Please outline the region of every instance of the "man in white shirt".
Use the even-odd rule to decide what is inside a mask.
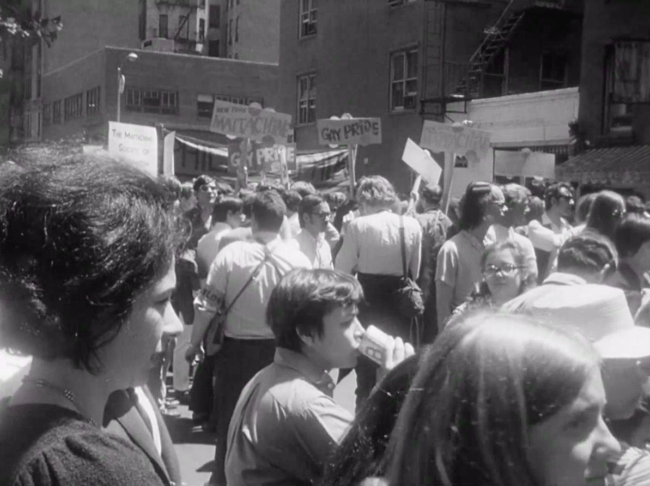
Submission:
[[[360,205],[362,215],[350,222],[335,262],[335,269],[356,275],[364,291],[364,301],[359,309],[359,319],[364,326],[374,325],[389,335],[398,336],[409,342],[416,342],[420,338],[417,326],[412,326],[411,316],[405,315],[400,311],[399,298],[397,292],[401,287],[405,271],[413,280],[417,280],[420,270],[422,243],[422,229],[418,221],[413,218],[396,214],[391,210],[398,201],[392,184],[381,176],[371,176],[362,179],[358,185],[356,199]],[[357,365],[357,409],[363,404],[376,382],[376,366],[366,358],[361,358]],[[402,234],[404,251],[404,264],[402,256]]]
[[[545,194],[545,202],[546,210],[542,217],[541,223],[535,220],[529,223],[528,231],[529,237],[536,251],[539,279],[540,283],[553,271],[558,250],[567,239],[573,236],[571,225],[567,222],[566,218],[570,218],[573,214],[574,208],[574,200],[573,191],[570,185],[566,183],[557,183],[547,188]]]
[[[296,237],[294,243],[298,248],[308,259],[311,263],[313,269],[333,269],[333,264],[330,246],[325,239],[325,232],[327,228],[331,214],[328,203],[321,197],[316,195],[309,195],[302,199],[299,211],[300,221],[302,228]]]
[[[528,211],[528,201],[531,194],[528,189],[520,185],[512,183],[506,185],[501,188],[504,194],[505,200],[508,207],[490,228],[487,233],[485,239],[485,245],[487,246],[491,244],[508,240],[514,241],[520,245],[524,252],[528,275],[535,276],[530,279],[536,281],[538,272],[536,254],[533,246],[531,242],[528,238],[517,233],[514,228],[525,224],[525,216]]]
[[[256,373],[273,361],[275,349],[274,334],[266,322],[266,307],[273,289],[290,270],[301,267],[309,268],[310,264],[305,256],[280,239],[279,233],[284,220],[286,208],[281,196],[274,190],[266,190],[255,195],[253,200],[251,227],[254,240],[234,242],[221,251],[211,266],[205,286],[195,301],[195,316],[191,339],[186,356],[190,361],[198,351],[211,321],[223,303],[229,310],[225,319],[223,345],[216,355],[215,372],[215,405],[219,412],[217,427],[217,445],[215,459],[215,471],[211,480],[211,484],[226,484],[224,466],[228,426],[239,395],[246,384]]]
[[[299,209],[302,198],[298,192],[294,190],[288,190],[284,196],[283,199],[287,208],[286,218],[289,230],[290,230],[291,238],[295,238],[301,230],[301,224],[299,214]]]

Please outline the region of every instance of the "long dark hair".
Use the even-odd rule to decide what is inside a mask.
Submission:
[[[587,228],[594,230],[607,237],[613,242],[615,238],[616,229],[620,223],[625,213],[625,201],[622,196],[612,191],[605,190],[598,193],[593,202],[587,220]]]
[[[544,421],[572,402],[581,390],[590,372],[599,365],[598,357],[586,341],[558,329],[536,323],[522,316],[482,312],[469,315],[441,333],[423,357],[392,434],[388,452],[390,463],[387,477],[392,485],[471,485],[536,486],[528,456],[530,427]]]

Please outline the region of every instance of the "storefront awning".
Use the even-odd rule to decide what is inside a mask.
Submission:
[[[566,163],[556,166],[556,175],[559,180],[589,184],[636,187],[650,185],[650,145],[637,146],[617,147],[588,150],[584,153],[570,159]]]

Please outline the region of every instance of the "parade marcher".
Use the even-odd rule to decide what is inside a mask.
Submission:
[[[421,188],[418,203],[422,211],[414,216],[422,227],[423,234],[422,241],[422,255],[420,275],[418,283],[423,293],[423,298],[425,306],[423,316],[423,342],[428,343],[432,342],[438,332],[437,319],[435,281],[437,257],[441,247],[447,238],[447,231],[451,225],[451,221],[441,210],[439,206],[442,195],[442,191],[439,185],[426,184]]]
[[[333,269],[333,265],[331,251],[329,244],[325,241],[325,234],[331,215],[329,206],[325,200],[319,196],[313,195],[308,195],[302,199],[299,210],[300,222],[302,228],[296,237],[294,241],[298,249],[305,255],[312,265],[313,269]]]
[[[310,263],[305,256],[280,239],[279,233],[285,218],[285,205],[280,195],[271,189],[256,193],[253,200],[251,228],[255,240],[232,243],[222,250],[212,264],[205,286],[195,302],[196,316],[186,357],[191,360],[199,350],[210,322],[223,305],[227,310],[223,327],[223,342],[215,357],[215,406],[218,410],[217,429],[217,445],[215,457],[215,471],[211,479],[212,484],[225,484],[224,466],[228,425],[240,393],[248,381],[260,370],[272,362],[275,348],[272,329],[266,324],[265,310],[272,291],[281,279],[293,268],[310,267]]]
[[[605,392],[600,372],[598,356],[586,341],[557,327],[544,326],[525,317],[483,312],[469,315],[454,325],[444,329],[423,357],[391,436],[388,483],[392,485],[446,484],[452,486],[479,485],[539,485],[572,486],[585,483],[586,475],[595,480],[592,468],[597,468],[601,479],[605,477],[606,458],[621,450],[601,417],[605,406]]]
[[[193,186],[197,204],[193,209],[186,213],[186,217],[190,222],[192,226],[192,234],[187,247],[195,249],[200,238],[210,231],[212,224],[212,216],[213,208],[219,198],[219,193],[217,185],[215,181],[212,177],[205,175],[201,175],[195,179]]]
[[[589,213],[584,231],[596,232],[608,238],[613,243],[614,242],[616,229],[625,215],[625,201],[622,196],[612,191],[605,191],[598,192],[593,202]]]
[[[251,230],[252,202],[256,193],[253,191],[247,189],[243,189],[239,191],[239,196],[243,203],[242,213],[244,219],[239,228],[229,230],[223,233],[220,238],[219,251],[235,241],[248,241],[253,239],[252,228]]]
[[[538,268],[538,281],[542,282],[554,269],[557,252],[564,242],[573,235],[571,226],[566,219],[572,217],[574,208],[574,200],[573,191],[570,185],[565,183],[556,183],[547,188],[545,192],[545,211],[541,218],[541,222],[531,221],[528,228],[528,236],[535,249]]]
[[[106,159],[81,156],[49,163],[28,163],[2,172],[0,179],[0,297],[3,309],[0,338],[3,345],[33,357],[31,368],[21,387],[13,395],[0,420],[0,484],[67,484],[158,485],[169,484],[169,477],[133,443],[100,430],[109,396],[114,392],[145,384],[154,357],[161,351],[162,333],[177,334],[182,328],[169,300],[176,283],[174,257],[186,238],[173,211],[173,199],[163,185],[134,168]]]
[[[299,213],[300,203],[302,199],[301,194],[294,190],[288,190],[283,197],[287,210],[287,214],[286,215],[291,233],[291,237],[295,238],[301,230],[301,223]]]
[[[592,205],[598,194],[599,193],[591,193],[586,195],[581,196],[576,205],[574,220],[577,229],[582,229],[586,228],[587,221]]]
[[[644,290],[650,288],[650,280],[647,275],[650,270],[650,218],[634,213],[626,216],[617,228],[614,239],[619,258],[616,272],[607,277],[604,283],[611,286],[622,289],[625,293],[628,304],[632,315],[636,315],[641,306]]]
[[[529,205],[528,200],[530,196],[530,191],[524,187],[520,185],[512,183],[501,187],[508,207],[489,229],[484,240],[485,245],[510,240],[516,241],[521,248],[525,255],[525,263],[528,275],[534,275],[537,279],[537,262],[534,247],[528,238],[519,234],[515,231],[515,227],[526,224],[526,216],[529,210]]]
[[[476,291],[472,292],[466,302],[454,310],[451,320],[455,320],[461,315],[476,308],[487,307],[499,308],[507,302],[522,294],[535,285],[537,277],[535,267],[534,272],[527,263],[527,254],[518,242],[510,239],[499,243],[495,243],[487,247],[484,252],[481,261],[483,280]]]
[[[364,326],[374,325],[389,335],[401,337],[404,341],[415,342],[420,338],[410,316],[404,314],[400,308],[398,291],[402,288],[404,276],[408,275],[415,281],[419,276],[421,257],[422,233],[420,225],[414,218],[398,215],[390,210],[397,200],[393,187],[386,179],[380,176],[370,176],[360,181],[356,197],[363,215],[351,221],[346,231],[341,249],[336,259],[335,268],[349,274],[355,274],[364,291],[365,299],[359,309],[359,319]],[[365,400],[376,383],[376,365],[363,356],[356,366],[357,382],[357,407]]]
[[[354,366],[358,356],[358,345],[365,331],[357,319],[357,307],[364,295],[359,283],[352,277],[337,271],[298,269],[288,274],[273,291],[267,310],[267,321],[275,336],[277,347],[273,362],[248,383],[240,396],[230,424],[226,471],[229,486],[273,484],[311,485],[320,477],[327,458],[346,433],[353,419],[351,414],[333,400],[334,382],[328,373],[331,369]],[[413,353],[413,348],[398,338],[391,340],[384,354],[382,369],[386,372]]]
[[[361,409],[355,415],[354,421],[338,446],[327,462],[322,480],[318,482],[318,486],[358,486],[365,478],[385,476],[386,470],[386,451],[390,437],[405,398],[418,368],[419,356],[411,356],[393,368],[375,388]]]
[[[459,222],[460,232],[444,243],[437,258],[436,281],[436,297],[439,329],[443,328],[454,309],[463,303],[481,280],[482,276],[481,260],[484,250],[484,239],[490,226],[503,217],[503,212],[507,210],[505,198],[500,188],[493,184],[485,182],[472,182],[468,186],[465,193],[462,212]]]
[[[633,213],[643,215],[647,212],[643,201],[640,197],[635,195],[630,195],[625,200],[625,206],[626,212],[631,214]]]
[[[227,196],[220,199],[213,207],[212,220],[212,227],[210,231],[199,240],[197,248],[197,261],[199,272],[199,276],[202,280],[206,278],[211,264],[214,260],[219,250],[221,237],[226,231],[240,227],[243,221],[243,201],[238,197]]]
[[[181,184],[181,188],[179,202],[179,210],[181,214],[185,214],[191,210],[197,205],[197,201],[192,182],[186,182]]]

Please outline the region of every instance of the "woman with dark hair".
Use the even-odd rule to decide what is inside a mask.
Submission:
[[[625,215],[625,201],[622,196],[612,191],[605,190],[598,193],[593,202],[588,216],[585,231],[594,231],[601,234],[614,241],[616,229]]]
[[[641,306],[644,289],[650,288],[650,280],[647,275],[650,270],[650,218],[634,213],[626,216],[616,230],[614,241],[619,257],[618,265],[615,273],[610,274],[605,280],[605,284],[621,289],[625,292],[628,305],[633,316],[637,313]],[[649,322],[643,325],[650,325]]]
[[[168,483],[163,474],[133,444],[100,431],[108,397],[115,391],[146,384],[148,372],[160,353],[162,332],[180,333],[180,323],[169,301],[176,282],[174,258],[187,237],[173,211],[174,198],[163,185],[134,168],[114,161],[83,156],[50,163],[27,163],[3,169],[0,178],[0,302],[4,313],[0,325],[0,342],[9,349],[33,356],[32,368],[0,418],[0,484],[68,484],[155,485]]]
[[[389,448],[390,463],[387,476],[391,485],[430,485],[571,486],[606,479],[608,455],[621,451],[618,443],[610,433],[602,418],[605,396],[597,354],[587,342],[558,328],[540,325],[523,317],[483,312],[469,315],[455,325],[445,329],[423,357],[393,431]]]
[[[437,324],[440,330],[444,326],[454,309],[463,303],[472,292],[481,279],[481,266],[480,262],[485,248],[483,242],[490,227],[496,222],[501,220],[507,208],[505,197],[501,189],[496,185],[486,182],[473,182],[468,185],[465,193],[462,211],[459,223],[460,232],[445,242],[442,246],[437,258],[436,274],[435,278],[436,282]]]
[[[483,278],[477,290],[470,295],[467,301],[456,309],[452,315],[452,320],[470,310],[480,307],[491,307],[498,308],[502,305],[525,292],[536,284],[536,275],[530,271],[530,267],[526,265],[526,253],[518,242],[511,240],[507,240],[502,242],[493,244],[487,247],[481,259]]]
[[[591,194],[584,195],[580,197],[577,203],[575,211],[574,222],[576,226],[586,226],[588,217],[594,202],[599,193],[589,193]]]
[[[377,386],[359,412],[342,441],[326,464],[322,479],[318,484],[322,486],[356,486],[366,478],[374,476],[383,476],[385,472],[384,454],[393,428],[402,405],[418,367],[418,356],[411,356],[391,370]]]

